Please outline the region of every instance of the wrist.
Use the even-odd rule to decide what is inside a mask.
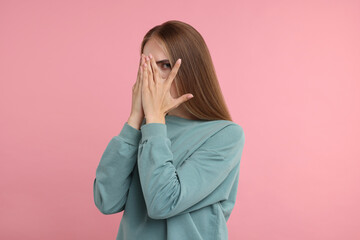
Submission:
[[[165,116],[163,115],[152,115],[154,116],[149,116],[145,117],[146,119],[146,124],[151,123],[161,123],[165,124]]]
[[[127,121],[128,124],[133,127],[139,130],[140,130],[140,127],[142,123],[143,119],[144,118],[133,115],[130,115]]]

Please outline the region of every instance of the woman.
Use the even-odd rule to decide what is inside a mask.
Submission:
[[[245,138],[242,127],[232,121],[223,98],[208,49],[201,35],[191,25],[178,21],[168,21],[151,29],[145,36],[141,45],[141,57],[137,80],[133,87],[131,114],[118,135],[113,137],[104,152],[97,168],[93,188],[95,205],[104,214],[112,214],[124,211],[116,239],[154,239],[158,240],[167,239],[202,239],[206,240],[217,239],[228,239],[227,222],[235,203],[238,183],[240,162]]]

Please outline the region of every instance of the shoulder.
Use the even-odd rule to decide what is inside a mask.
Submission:
[[[210,137],[204,142],[203,147],[206,147],[208,149],[214,149],[212,150],[220,149],[223,151],[233,148],[243,147],[245,139],[245,135],[244,132],[243,127],[236,123],[231,121],[225,120],[216,120],[211,122],[210,128],[217,128]]]
[[[212,131],[212,135],[205,140],[199,148],[195,151],[194,155],[201,159],[206,159],[206,162],[212,163],[217,162],[221,163],[223,168],[231,169],[237,165],[240,161],[244,146],[245,139],[245,135],[242,126],[230,121],[224,120],[214,120],[211,124],[208,129]],[[216,130],[213,132],[214,128]]]
[[[219,130],[213,136],[213,137],[218,138],[225,138],[231,140],[229,141],[235,140],[242,139],[245,137],[243,127],[240,125],[234,122],[226,120],[217,120],[213,122],[216,122],[221,126]]]

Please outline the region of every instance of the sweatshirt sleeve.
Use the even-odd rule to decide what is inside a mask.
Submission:
[[[138,166],[140,179],[148,214],[152,219],[166,219],[187,212],[190,208],[192,211],[215,203],[224,200],[226,200],[238,176],[239,165],[244,145],[245,137],[242,127],[236,124],[227,125],[209,138],[188,158],[176,169],[173,163],[173,155],[171,149],[171,142],[167,135],[167,129],[165,124],[159,123],[149,123],[141,127],[142,137],[139,145],[138,160]]]
[[[141,131],[130,126],[126,121],[119,135],[113,137],[108,144],[101,158],[98,166],[96,170],[96,176],[93,183],[93,187],[94,201],[97,208],[104,214],[112,214],[120,212],[124,209],[127,198],[128,192],[132,177],[132,173],[136,162],[138,147],[141,136]]]

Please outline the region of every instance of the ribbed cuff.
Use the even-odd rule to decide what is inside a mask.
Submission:
[[[142,140],[145,140],[155,136],[163,136],[167,137],[167,125],[162,123],[147,123],[149,124],[145,124],[140,128],[142,135]]]
[[[120,137],[130,144],[137,146],[138,145],[141,138],[141,131],[131,126],[126,122],[125,122],[121,131],[118,136]]]

